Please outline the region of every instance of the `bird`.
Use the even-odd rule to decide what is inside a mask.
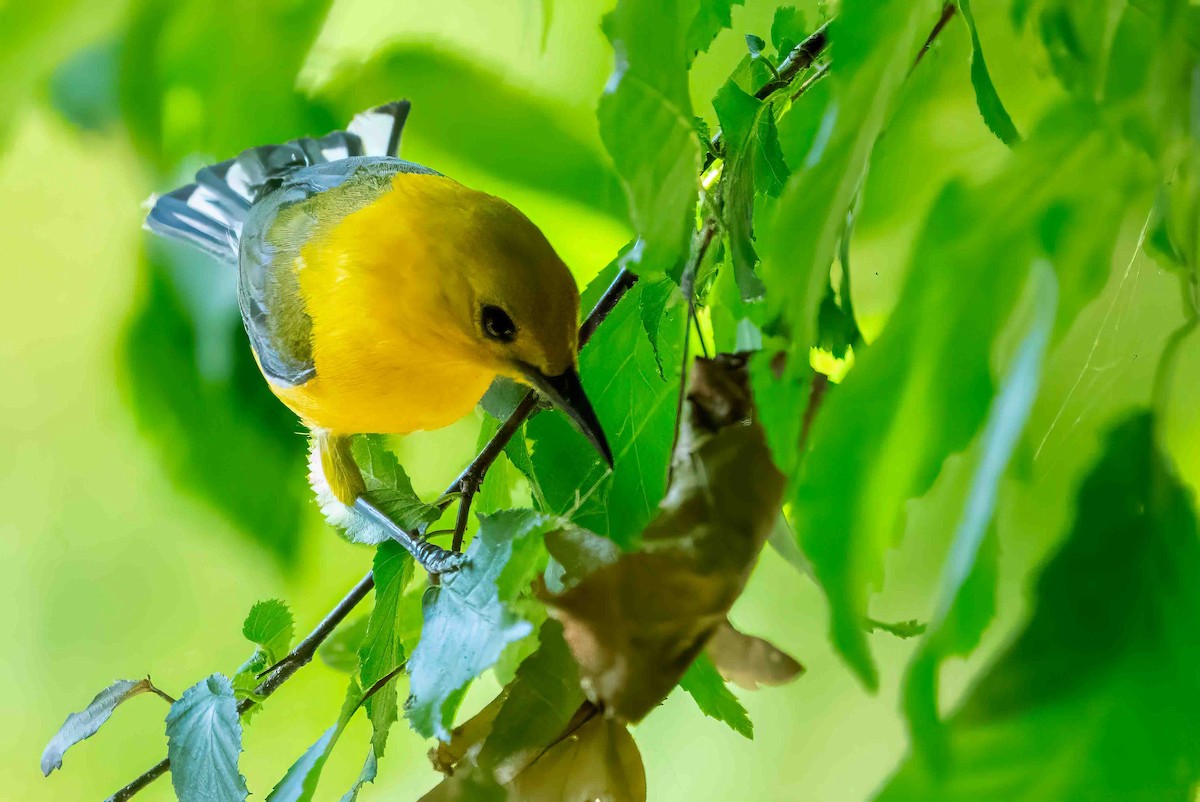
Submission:
[[[578,373],[579,290],[569,270],[538,227],[508,201],[468,187],[428,167],[398,158],[400,139],[412,105],[401,99],[358,114],[344,131],[245,150],[234,158],[199,169],[192,183],[152,199],[145,227],[154,234],[184,242],[236,268],[240,312],[252,352],[271,391],[311,432],[314,487],[328,489],[344,514],[361,514],[381,525],[432,573],[454,570],[463,564],[459,556],[404,531],[365,498],[365,483],[351,451],[352,437],[363,434],[402,434],[445,427],[470,412],[497,377],[531,386],[568,417],[611,467],[614,460],[603,429]]]

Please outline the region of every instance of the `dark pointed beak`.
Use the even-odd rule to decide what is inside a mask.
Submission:
[[[526,366],[522,369],[529,383],[557,407],[565,412],[576,428],[588,439],[611,469],[613,465],[613,456],[602,427],[590,402],[586,395],[577,371],[571,368],[556,376],[549,376],[531,367]]]

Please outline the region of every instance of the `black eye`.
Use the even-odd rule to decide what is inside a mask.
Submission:
[[[484,333],[490,338],[502,342],[511,342],[516,336],[516,327],[510,316],[501,308],[491,305],[487,305],[482,308],[481,315],[481,323]]]

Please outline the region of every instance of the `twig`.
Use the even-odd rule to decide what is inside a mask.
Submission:
[[[942,31],[955,15],[957,11],[957,6],[955,2],[947,2],[944,5],[939,19],[931,31],[919,52],[916,56],[909,70],[910,75],[920,63]]]
[[[373,575],[368,572],[321,622],[254,691],[259,700],[268,696],[311,660],[319,646],[374,587]],[[538,407],[537,395],[531,391],[521,401],[481,451],[446,491],[446,495],[459,492],[465,478],[481,477],[504,449],[509,441]],[[768,83],[755,94],[761,99],[784,87],[801,71],[808,68],[824,50],[828,43],[826,23],[796,47],[779,67],[780,80]],[[638,279],[634,273],[622,268],[580,328],[579,343],[581,349]],[[109,798],[106,802],[124,802],[169,770],[169,759],[164,759]],[[931,33],[917,61],[954,14],[954,3],[947,3],[937,24]],[[245,711],[254,701],[247,699],[239,703],[239,713]],[[708,168],[713,160],[710,153],[701,172]],[[722,137],[719,131],[713,141],[719,145]]]

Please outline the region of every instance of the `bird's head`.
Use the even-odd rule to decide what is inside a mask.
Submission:
[[[507,201],[440,179],[433,191],[449,193],[441,201],[452,205],[454,213],[441,218],[445,228],[438,240],[452,252],[441,254],[443,264],[453,264],[457,280],[451,301],[460,339],[473,360],[494,373],[533,387],[564,412],[611,466],[612,456],[603,429],[583,388],[578,371],[579,293],[573,276],[536,225]]]

